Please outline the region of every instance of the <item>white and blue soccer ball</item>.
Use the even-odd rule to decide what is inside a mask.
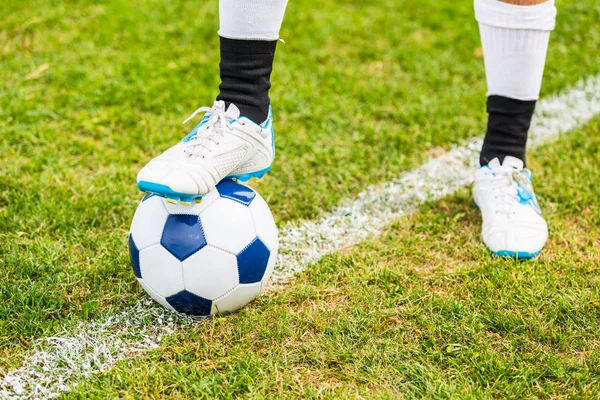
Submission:
[[[275,265],[278,247],[278,233],[272,214],[265,200],[253,189],[231,180],[223,180],[198,203],[187,206],[169,203],[163,198],[149,193],[143,198],[134,215],[129,236],[129,246],[131,262],[135,275],[143,288],[153,299],[168,309],[193,316],[207,316],[234,311],[244,306],[257,297],[268,282]]]

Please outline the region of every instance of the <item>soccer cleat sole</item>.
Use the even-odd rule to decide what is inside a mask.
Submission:
[[[266,168],[258,171],[246,174],[244,174],[230,175],[223,179],[235,179],[242,182],[247,182],[252,178],[257,178],[259,179],[263,177],[271,168],[271,166],[270,166]]]
[[[138,187],[140,191],[145,192],[152,193],[158,196],[165,198],[168,203],[175,204],[181,202],[182,205],[187,206],[191,205],[193,201],[194,202],[199,203],[203,196],[199,194],[195,195],[173,191],[169,186],[163,185],[145,181],[138,182]]]
[[[507,258],[511,258],[523,260],[528,260],[537,257],[541,252],[541,250],[536,252],[530,253],[531,252],[514,251],[506,250],[503,250],[499,251],[495,251],[497,252],[492,251],[493,254],[497,256]]]
[[[201,201],[201,197],[174,196],[170,195],[162,195],[158,195],[164,198],[165,198],[168,203],[173,204],[181,203],[184,206],[190,206],[193,202],[198,203],[202,202]]]
[[[165,198],[168,203],[175,204],[181,202],[182,205],[187,206],[191,205],[194,202],[199,203],[203,196],[199,194],[195,195],[191,194],[174,191],[169,186],[146,181],[140,181],[137,185],[140,191],[148,193],[152,193],[161,197]],[[253,173],[232,175],[226,177],[223,179],[235,179],[241,182],[247,182],[252,178],[262,178],[271,168],[271,166]]]

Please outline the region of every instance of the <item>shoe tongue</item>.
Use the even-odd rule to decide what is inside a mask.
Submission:
[[[238,119],[240,116],[240,111],[238,107],[235,104],[231,103],[225,114],[229,119]]]
[[[498,158],[494,158],[488,163],[488,167],[491,169],[497,169],[501,167],[501,166],[500,162]]]
[[[503,168],[509,168],[519,170],[523,169],[524,165],[523,161],[517,158],[510,156],[506,156],[502,164],[500,162],[498,158],[493,159],[488,163],[488,167],[493,170]]]
[[[507,167],[519,170],[523,169],[524,165],[523,161],[515,157],[511,156],[506,156],[502,164],[503,167]]]

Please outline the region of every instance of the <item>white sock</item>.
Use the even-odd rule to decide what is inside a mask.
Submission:
[[[232,39],[253,40],[268,40],[270,41],[279,39],[279,33],[282,23],[287,3],[287,0],[219,0],[220,29],[218,33],[221,37]]]
[[[540,92],[550,32],[555,26],[556,9],[552,0],[533,6],[524,6],[505,3],[498,0],[475,0],[475,13],[480,29],[488,89],[488,96],[497,95],[519,100],[537,100]]]

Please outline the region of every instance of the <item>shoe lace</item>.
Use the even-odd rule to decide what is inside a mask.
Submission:
[[[492,191],[495,207],[494,213],[508,217],[515,215],[514,206],[518,200],[518,190],[517,188],[519,184],[527,188],[531,186],[530,182],[521,173],[521,171],[513,168],[502,168],[491,170],[486,173],[489,184],[487,189]]]
[[[190,139],[189,143],[183,151],[190,156],[205,157],[206,152],[211,152],[212,144],[219,145],[221,141],[225,140],[225,132],[232,129],[225,111],[225,103],[221,101],[215,103],[213,107],[200,107],[189,116],[183,123],[184,124],[188,122],[198,114],[202,112],[206,113],[205,118],[208,114],[208,119],[198,128],[195,136]]]

